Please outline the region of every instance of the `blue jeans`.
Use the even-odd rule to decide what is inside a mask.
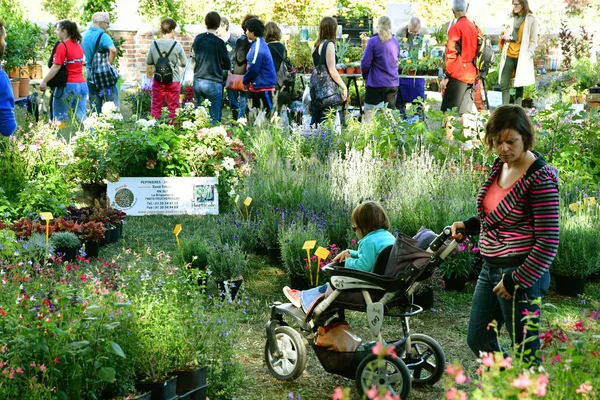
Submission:
[[[327,290],[329,284],[323,284],[325,285],[318,286],[307,290],[301,291],[298,294],[301,300],[302,305],[302,309],[306,312],[312,306],[313,302],[323,295]]]
[[[53,113],[52,117],[57,120],[64,121],[69,120],[69,110],[74,110],[76,118],[80,121],[86,120],[86,106],[88,94],[88,88],[87,83],[83,82],[79,83],[74,83],[68,82],[64,88],[55,88],[54,90],[52,108]]]
[[[238,99],[239,93],[238,91],[231,90],[227,90],[227,93],[229,101],[230,108],[231,110],[235,110],[239,109]]]
[[[100,114],[102,110],[102,105],[106,102],[113,102],[117,110],[121,109],[119,108],[119,92],[117,86],[115,85],[109,88],[103,89],[99,89],[93,84],[88,81],[87,85],[89,92],[91,111]]]
[[[206,98],[210,103],[209,109],[212,123],[214,125],[221,121],[221,110],[223,98],[223,84],[203,79],[196,79],[194,81],[194,92],[198,105],[201,105]]]
[[[238,96],[238,119],[241,118],[246,118],[248,100],[249,98],[249,92],[246,92],[240,91]]]
[[[492,328],[488,329],[488,324],[494,320],[498,321],[498,332],[504,323],[512,340],[517,346],[518,352],[524,351],[522,345],[524,340],[523,331],[524,327],[523,314],[526,309],[530,313],[541,312],[540,305],[532,305],[531,301],[544,296],[550,284],[550,275],[548,271],[537,280],[531,287],[524,290],[519,289],[516,294],[511,300],[506,300],[493,293],[493,289],[501,280],[503,274],[510,274],[518,267],[489,267],[485,262],[478,279],[473,297],[467,335],[467,344],[478,357],[480,352],[493,352],[504,351],[499,345],[496,334]],[[538,330],[528,330],[525,335],[526,339],[535,335],[536,339],[524,345],[524,350],[531,350],[525,361],[536,361],[536,351],[540,349],[540,342],[537,338]],[[531,320],[539,324],[539,317]],[[513,330],[513,318],[515,326]]]

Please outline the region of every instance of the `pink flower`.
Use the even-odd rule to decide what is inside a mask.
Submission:
[[[446,373],[450,375],[454,375],[456,371],[454,366],[450,364],[449,363],[446,367]]]
[[[10,380],[14,379],[14,375],[15,371],[14,369],[11,369],[9,375],[9,379],[12,379]]]
[[[455,378],[455,382],[458,384],[464,384],[467,380],[467,378],[462,370],[458,372]]]
[[[384,347],[381,342],[377,342],[377,343],[372,349],[373,354],[378,355],[382,354],[383,349],[384,351]],[[389,346],[391,347],[385,347],[385,354],[383,355],[390,355],[393,357],[397,357],[397,355],[393,346]]]
[[[33,363],[30,363],[30,367],[36,367],[37,366],[35,362],[31,362]]]
[[[447,392],[446,393],[446,399],[449,400],[455,400],[457,397],[458,392],[457,388],[453,387]]]
[[[1,352],[4,353],[7,351],[7,344],[4,344],[0,349]]]
[[[502,362],[502,366],[507,370],[512,369],[512,358],[510,357],[506,357]]]
[[[376,386],[374,384],[369,391],[367,393],[367,397],[370,399],[377,399],[378,397],[378,391]]]
[[[343,398],[343,390],[341,387],[337,387],[334,392],[333,397],[332,395],[332,400],[342,400]]]
[[[491,367],[494,363],[494,356],[493,352],[488,352],[490,353],[483,353],[484,355],[481,361],[482,364],[487,367]]]
[[[520,389],[525,389],[532,385],[532,383],[528,375],[522,374],[519,377],[512,382],[512,386],[513,386]]]
[[[45,365],[46,364],[43,364],[39,366],[40,371],[44,372],[47,368]]]
[[[586,383],[582,383],[576,391],[576,393],[580,394],[583,393],[591,393],[593,388],[592,385]]]
[[[547,376],[545,375],[540,375],[537,380],[537,384],[535,389],[533,393],[539,397],[542,397],[546,395],[547,391],[547,385],[549,381]]]
[[[555,357],[554,355],[552,359],[553,361],[554,362],[558,362],[562,361],[562,359],[560,355],[555,355]]]
[[[19,366],[16,370],[17,373],[21,374],[25,373],[24,372]]]

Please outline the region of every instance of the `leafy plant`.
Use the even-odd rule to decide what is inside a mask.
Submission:
[[[472,242],[467,238],[463,243],[462,242],[440,266],[440,271],[443,278],[466,278],[471,274],[474,257],[474,253],[479,249],[473,246]]]
[[[81,245],[80,241],[76,234],[69,232],[57,232],[52,235],[49,242],[52,247],[56,249],[68,249],[79,248]]]
[[[190,264],[194,268],[198,268],[203,270],[208,266],[210,249],[209,243],[205,240],[197,238],[192,239],[181,239],[181,247],[178,256],[182,264]]]
[[[359,46],[350,46],[347,50],[345,54],[345,57],[343,58],[344,62],[349,63],[360,62],[362,58],[363,52],[362,48]]]
[[[93,241],[98,242],[103,239],[105,234],[105,230],[102,222],[89,221],[85,223],[80,224],[78,229],[79,231],[79,237],[84,241]]]
[[[244,276],[248,270],[248,263],[246,254],[242,249],[239,243],[215,243],[211,248],[208,258],[208,262],[211,276],[218,282],[234,280]]]
[[[294,215],[292,214],[286,217],[286,224],[281,226],[279,234],[279,242],[281,249],[282,261],[287,274],[291,276],[298,276],[309,277],[309,271],[307,267],[307,256],[306,251],[302,248],[305,241],[310,240],[316,240],[318,246],[326,247],[329,242],[324,229],[317,221],[309,221],[305,223],[302,219],[302,217],[294,219]]]

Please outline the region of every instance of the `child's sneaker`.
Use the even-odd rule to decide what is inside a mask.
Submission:
[[[283,292],[287,299],[295,306],[299,308],[301,308],[302,305],[301,300],[299,296],[299,291],[291,288],[287,286],[283,287]]]

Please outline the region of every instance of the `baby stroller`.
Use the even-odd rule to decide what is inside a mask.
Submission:
[[[329,264],[322,269],[331,275],[328,292],[307,313],[290,303],[275,302],[271,307],[271,316],[266,325],[267,338],[264,353],[268,370],[277,380],[290,381],[300,377],[307,363],[307,352],[303,337],[311,344],[317,328],[332,320],[345,321],[344,310],[366,312],[368,326],[378,342],[383,342],[381,328],[385,316],[400,317],[403,333],[402,338],[387,342],[388,347],[393,346],[397,357],[386,355],[382,360],[371,351],[376,342],[370,342],[353,352],[333,352],[317,346],[311,345],[325,370],[355,380],[360,395],[369,390],[372,385],[385,386],[393,394],[398,395],[403,399],[407,398],[412,385],[433,385],[442,377],[445,367],[445,354],[439,343],[428,335],[410,333],[409,319],[424,310],[412,302],[412,294],[419,282],[431,276],[432,272],[458,246],[456,241],[448,242],[451,236],[450,226],[446,228],[438,235],[429,230],[422,230],[413,238],[400,233],[394,245],[385,249],[379,254],[372,272],[365,272],[344,268],[339,264]],[[285,321],[284,316],[294,324],[294,328]]]

